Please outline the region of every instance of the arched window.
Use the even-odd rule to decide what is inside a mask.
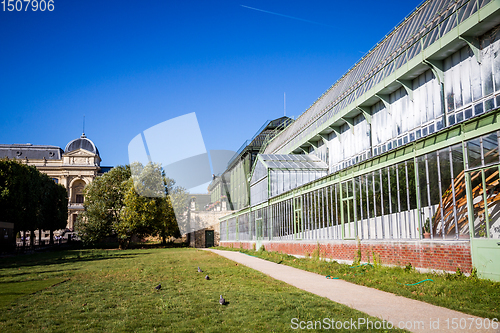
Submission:
[[[73,183],[72,188],[72,196],[71,201],[74,203],[79,204],[83,204],[84,202],[84,197],[83,190],[86,184],[83,180],[78,180]]]

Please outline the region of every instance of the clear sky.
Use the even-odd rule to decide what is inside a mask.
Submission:
[[[55,11],[30,11],[12,12],[4,11],[0,3],[0,144],[25,143],[55,145],[64,148],[68,142],[81,135],[83,115],[86,119],[85,132],[100,150],[103,166],[112,166],[128,163],[127,145],[138,134],[156,124],[187,113],[196,112],[207,149],[237,150],[245,140],[251,138],[267,119],[283,116],[283,94],[286,93],[286,111],[288,116],[299,116],[368,51],[420,4],[422,0],[348,1],[288,1],[274,0],[204,1],[54,0]],[[182,145],[182,139],[172,145]]]

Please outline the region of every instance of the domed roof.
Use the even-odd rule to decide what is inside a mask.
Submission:
[[[80,138],[71,141],[67,144],[64,152],[65,154],[79,149],[83,149],[93,153],[99,156],[99,152],[97,148],[93,142],[85,136],[84,132]]]

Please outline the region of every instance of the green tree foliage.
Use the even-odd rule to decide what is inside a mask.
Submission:
[[[64,186],[56,184],[47,175],[43,174],[43,184],[41,202],[41,210],[43,229],[46,230],[50,230],[50,243],[53,244],[53,231],[65,228],[67,224],[68,214],[68,200],[67,191]]]
[[[98,242],[108,236],[117,236],[121,248],[126,248],[134,235],[141,237],[152,235],[160,235],[164,243],[168,236],[180,236],[175,212],[179,217],[179,221],[185,221],[186,212],[187,194],[185,190],[176,186],[174,181],[168,178],[163,174],[159,165],[150,163],[144,166],[139,163],[134,163],[130,166],[122,166],[114,168],[87,186],[85,190],[85,211],[77,225],[78,234],[84,242],[90,244]]]
[[[67,193],[65,188],[61,185],[57,184],[45,174],[41,173],[33,166],[28,166],[17,161],[4,159],[0,161],[0,221],[10,222],[14,223],[15,233],[22,231],[46,230],[50,230],[52,236],[54,230],[60,229],[65,227],[67,222]],[[33,240],[34,236],[29,238]]]
[[[101,241],[104,238],[112,235],[116,227],[121,221],[121,215],[124,204],[124,197],[127,190],[126,184],[131,175],[129,166],[117,166],[105,174],[97,178],[91,183],[85,187],[84,191],[85,199],[84,204],[85,210],[83,214],[79,214],[76,229],[80,238],[84,243],[91,244]]]

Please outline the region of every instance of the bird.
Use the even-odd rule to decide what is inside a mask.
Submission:
[[[208,275],[206,275],[205,278],[207,280],[209,280],[210,279]]]
[[[199,266],[198,268],[198,272],[203,272]]]
[[[225,305],[226,303],[225,299],[221,296],[223,295],[220,295],[220,297],[219,301],[220,305]]]
[[[158,292],[161,288],[161,284],[160,284],[154,288],[157,290]]]

